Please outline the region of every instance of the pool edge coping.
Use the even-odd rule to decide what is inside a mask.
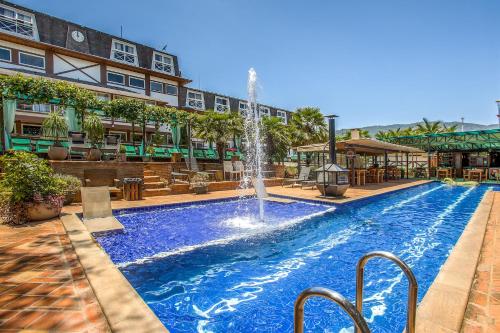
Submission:
[[[168,333],[169,331],[131,285],[122,273],[112,262],[107,254],[97,243],[80,219],[74,213],[61,216],[60,218],[66,231],[80,263],[99,303],[112,332],[157,332]]]
[[[465,314],[470,292],[472,287],[485,235],[487,223],[493,207],[494,191],[487,191],[483,197],[447,259],[440,269],[438,274],[429,288],[417,309],[416,322],[416,333],[444,332],[460,332]]]

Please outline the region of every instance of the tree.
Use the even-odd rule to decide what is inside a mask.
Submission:
[[[219,162],[222,163],[224,159],[226,146],[227,142],[235,136],[241,135],[243,131],[243,120],[239,114],[231,112],[227,113],[219,113],[209,109],[208,111],[196,117],[193,122],[193,129],[196,137],[202,138],[210,143],[215,143],[219,157]]]
[[[346,133],[342,135],[338,135],[336,138],[340,141],[345,140],[350,140],[351,138],[351,131],[347,131]],[[369,131],[361,129],[359,131],[360,138],[369,138],[371,137],[369,133]]]
[[[143,118],[147,106],[144,101],[128,98],[119,98],[113,100],[109,102],[107,106],[104,108],[105,114],[113,119],[123,117],[127,122],[131,123],[132,127],[132,143],[134,143],[135,125],[137,123]]]
[[[263,117],[262,120],[262,126],[263,134],[265,139],[266,147],[266,155],[268,159],[269,164],[273,164],[273,160],[279,161],[283,161],[285,157],[286,157],[291,146],[291,137],[289,129],[281,120],[280,118],[274,117]]]
[[[416,131],[420,134],[433,134],[442,132],[442,125],[441,121],[437,121],[433,122],[428,120],[427,118],[423,118],[423,122],[419,123],[416,127]]]
[[[323,142],[327,140],[327,125],[323,115],[321,113],[319,108],[313,107],[304,107],[296,110],[292,115],[290,126],[293,134],[292,137],[292,143],[297,146],[301,145],[305,145]]]

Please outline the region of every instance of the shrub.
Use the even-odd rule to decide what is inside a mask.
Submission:
[[[26,209],[34,203],[45,202],[49,203],[53,206],[60,206],[66,185],[64,181],[54,176],[53,170],[49,165],[47,161],[40,159],[35,155],[27,152],[8,152],[0,158],[0,163],[4,172],[4,176],[0,183],[0,192],[1,218],[4,222],[13,223],[24,223],[26,220]]]
[[[55,143],[58,144],[60,138],[66,138],[68,135],[68,126],[64,117],[58,112],[51,111],[48,116],[42,123],[43,135],[47,137],[51,137],[55,139]]]
[[[191,178],[190,185],[190,189],[192,189],[196,187],[204,187],[208,186],[209,174],[204,172],[198,172]]]

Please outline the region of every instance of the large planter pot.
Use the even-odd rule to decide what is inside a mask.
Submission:
[[[102,153],[101,152],[98,148],[91,148],[88,153],[87,156],[87,160],[92,161],[99,161],[101,158]]]
[[[321,193],[324,196],[330,197],[343,196],[346,191],[349,187],[349,184],[341,185],[326,184],[326,189],[325,191],[325,186],[322,184],[316,184],[317,188]]]
[[[208,193],[208,185],[206,186],[197,186],[192,188],[195,193],[198,194],[204,194]]]
[[[41,202],[43,203],[35,203],[29,206],[27,210],[28,221],[41,221],[51,219],[59,216],[61,211],[61,205],[54,206],[49,203]]]
[[[68,151],[66,147],[50,146],[48,152],[48,156],[50,160],[64,160],[66,159],[68,155]]]

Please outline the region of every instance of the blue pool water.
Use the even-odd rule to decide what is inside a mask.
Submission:
[[[339,292],[354,302],[355,293],[355,268],[357,260],[365,253],[375,250],[389,251],[399,256],[412,267],[419,283],[419,301],[423,297],[463,230],[488,187],[453,187],[434,182],[420,186],[336,207],[307,203],[284,204],[267,202],[265,208],[270,221],[263,226],[251,218],[257,214],[256,202],[252,199],[132,212],[124,212],[116,216],[125,226],[125,232],[94,235],[138,292],[171,332],[293,332],[293,301],[303,289],[313,286],[323,286]],[[373,332],[400,332],[404,329],[407,282],[395,265],[374,258],[366,267],[365,281],[364,315]],[[307,302],[305,321],[307,332],[351,332],[353,324],[335,305],[323,300],[314,299]],[[248,218],[235,219],[239,214]]]

